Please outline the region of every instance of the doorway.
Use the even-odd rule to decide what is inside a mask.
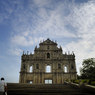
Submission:
[[[45,82],[45,84],[52,84],[52,80],[50,79],[46,79]]]

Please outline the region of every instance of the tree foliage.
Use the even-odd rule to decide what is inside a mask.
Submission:
[[[81,77],[82,79],[86,79],[95,78],[95,58],[88,58],[90,59],[85,59],[82,64],[83,67],[80,69]]]

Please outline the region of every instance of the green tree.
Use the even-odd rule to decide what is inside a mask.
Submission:
[[[77,74],[77,79],[81,79],[81,76]]]
[[[85,59],[82,64],[83,67],[80,69],[81,77],[82,79],[86,79],[95,78],[95,58],[88,58],[90,59]]]

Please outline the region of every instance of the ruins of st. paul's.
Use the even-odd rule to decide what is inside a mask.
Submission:
[[[68,79],[69,80],[78,78],[77,77],[76,67],[75,60],[75,55],[72,51],[72,54],[68,53],[69,54],[65,53],[63,55],[63,51],[60,45],[60,48],[57,47],[57,43],[52,41],[49,39],[46,40],[40,43],[38,49],[37,46],[35,47],[34,54],[27,54],[29,53],[25,54],[23,53],[21,60],[21,65],[20,76],[19,83],[30,83],[37,84],[35,83],[46,84],[44,83],[53,84],[60,84],[64,83],[64,81]]]

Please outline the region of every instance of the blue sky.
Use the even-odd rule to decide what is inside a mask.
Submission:
[[[49,38],[54,41],[56,40],[58,44],[58,48],[61,44],[63,51],[63,53],[70,51],[71,54],[73,50],[76,56],[76,61],[77,71],[79,74],[79,69],[81,66],[83,59],[91,58],[95,57],[95,0],[0,0],[0,77],[4,77],[7,82],[19,82],[19,74],[21,63],[21,56],[24,50],[26,52],[28,51],[33,53],[34,49],[36,45],[39,46],[40,41],[47,40],[45,39]]]

